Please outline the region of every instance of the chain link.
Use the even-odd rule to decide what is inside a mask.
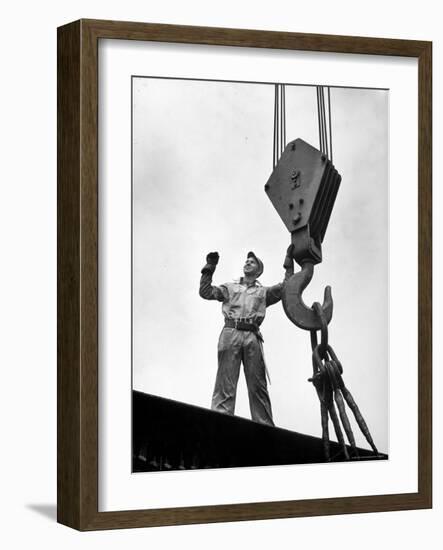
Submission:
[[[354,455],[358,458],[358,453],[353,432],[345,408],[345,402],[351,410],[360,429],[376,455],[378,453],[366,423],[358,407],[351,394],[345,385],[342,377],[343,373],[343,367],[332,347],[329,343],[328,326],[325,314],[320,303],[315,302],[312,307],[321,322],[321,338],[319,343],[316,329],[310,332],[312,355],[313,376],[307,380],[313,383],[320,401],[321,411],[322,435],[325,457],[327,461],[331,461],[328,421],[328,416],[331,418],[338,441],[341,446],[343,454],[346,460],[351,459],[346,445],[340,423],[341,422]],[[338,410],[338,415],[335,406],[336,403]]]

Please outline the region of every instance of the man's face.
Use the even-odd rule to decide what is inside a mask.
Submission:
[[[243,270],[244,274],[247,276],[253,277],[254,276],[258,273],[259,269],[259,265],[253,257],[248,257],[244,265]]]

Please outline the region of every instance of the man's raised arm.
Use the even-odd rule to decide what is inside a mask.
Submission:
[[[228,298],[228,292],[225,286],[212,286],[212,278],[219,260],[219,256],[218,252],[210,252],[206,258],[206,265],[202,268],[199,291],[199,295],[203,298],[209,300],[216,300],[222,302]]]

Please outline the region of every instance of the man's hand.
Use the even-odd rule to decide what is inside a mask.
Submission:
[[[206,264],[201,271],[202,274],[207,274],[211,275],[215,272],[216,266],[219,260],[219,256],[218,252],[211,252],[207,254],[206,260]]]
[[[219,260],[219,256],[218,252],[211,252],[207,254],[206,260],[207,264],[216,266],[217,265]]]
[[[293,250],[294,246],[292,243],[288,248],[286,254],[283,266],[285,270],[289,270],[294,267]]]

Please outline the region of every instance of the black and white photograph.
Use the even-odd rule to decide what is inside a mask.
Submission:
[[[318,85],[272,82],[220,81],[133,75],[131,84],[132,102],[132,472],[145,472],[387,460],[389,455],[389,90],[331,86],[319,79]]]

